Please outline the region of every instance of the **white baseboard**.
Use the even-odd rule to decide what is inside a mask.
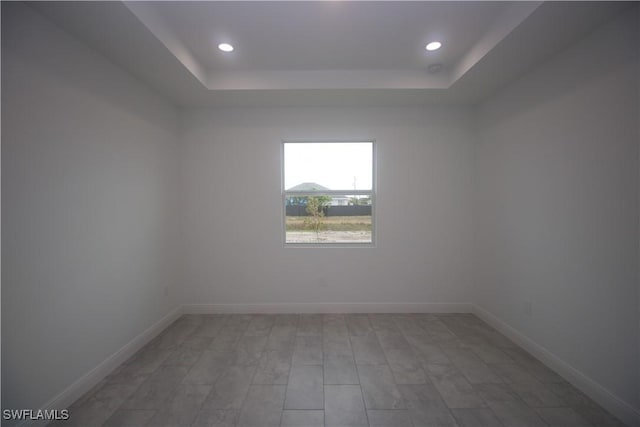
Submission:
[[[68,408],[71,404],[90,390],[109,374],[154,338],[172,323],[182,315],[182,306],[178,306],[154,324],[141,333],[90,371],[76,381],[44,405],[42,409],[48,410]],[[19,424],[19,427],[27,427],[44,426],[50,421],[32,421],[26,420]]]
[[[183,305],[183,314],[205,314],[238,313],[246,314],[253,313],[357,313],[470,313],[473,305],[469,303],[278,303],[274,304],[189,304]]]
[[[629,426],[640,426],[640,410],[623,400],[579,370],[558,357],[548,350],[509,325],[493,314],[476,304],[471,304],[472,312],[480,318],[530,353],[561,376]]]

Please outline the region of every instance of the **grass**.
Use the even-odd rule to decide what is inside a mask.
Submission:
[[[328,216],[322,218],[322,230],[331,231],[371,231],[371,216]],[[304,220],[309,217],[286,216],[286,231],[312,231],[309,227],[305,226]]]

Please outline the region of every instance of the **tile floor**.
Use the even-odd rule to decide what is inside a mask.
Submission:
[[[616,419],[533,357],[472,314],[348,314],[304,315],[184,315],[70,408],[70,420],[56,426],[169,426],[173,427],[254,426],[336,427],[359,426],[473,426],[508,427],[549,426],[566,427],[589,426],[595,427],[622,426]]]

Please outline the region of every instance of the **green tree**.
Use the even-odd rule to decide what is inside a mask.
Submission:
[[[319,233],[323,226],[324,210],[331,200],[331,197],[327,196],[309,196],[307,200],[306,212],[310,215],[305,220],[305,226],[312,229],[316,234],[316,238],[319,239]]]
[[[349,205],[359,205],[361,204],[361,200],[360,197],[356,196],[352,196],[354,197],[350,197],[349,201]]]

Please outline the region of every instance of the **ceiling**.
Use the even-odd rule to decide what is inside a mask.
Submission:
[[[321,2],[271,2],[165,3],[144,6],[155,10],[202,65],[210,72],[220,71],[231,72],[241,70],[417,70],[425,71],[430,62],[454,63],[478,40],[507,4],[494,2],[426,3],[355,2],[325,1]],[[425,49],[426,43],[433,40],[446,40],[446,48],[429,54]],[[231,55],[220,51],[216,47],[220,41],[230,41],[238,48]]]
[[[285,1],[151,2],[33,2],[29,4],[67,31],[89,45],[180,106],[273,105],[406,105],[441,103],[477,103],[503,85],[519,77],[536,64],[557,53],[632,3],[604,2],[481,2],[363,1]],[[425,51],[425,44],[435,40],[442,42],[442,48],[433,52]],[[227,54],[217,49],[220,42],[230,42],[236,49]],[[442,65],[437,72],[428,69],[432,64]]]

